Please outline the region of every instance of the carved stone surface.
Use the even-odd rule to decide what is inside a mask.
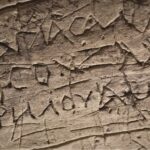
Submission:
[[[0,150],[130,150],[150,150],[150,0],[1,0],[0,3]]]

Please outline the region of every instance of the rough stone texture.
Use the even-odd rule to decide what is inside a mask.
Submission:
[[[0,150],[104,150],[150,150],[150,0],[0,0]]]

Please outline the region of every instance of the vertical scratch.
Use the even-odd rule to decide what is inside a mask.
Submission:
[[[47,130],[46,119],[44,119],[44,124],[45,130],[45,134],[47,142],[47,144],[50,144],[50,140],[49,139]]]
[[[21,117],[21,128],[20,135],[19,148],[21,150],[22,139],[23,127],[23,119],[24,119],[23,115]],[[22,114],[23,114],[23,100],[22,102]]]

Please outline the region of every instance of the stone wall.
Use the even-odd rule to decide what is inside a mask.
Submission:
[[[150,150],[150,44],[150,0],[1,0],[0,3],[0,150],[104,150]]]

